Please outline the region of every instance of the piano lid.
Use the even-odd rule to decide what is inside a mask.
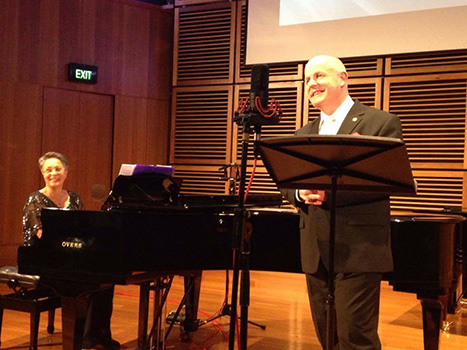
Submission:
[[[149,173],[142,173],[129,176],[123,175],[118,175],[110,192],[108,197],[104,203],[104,207],[109,206],[125,204],[140,204],[149,203],[161,205],[176,203],[179,195],[182,180],[165,174]]]
[[[182,179],[170,176],[166,174],[148,173],[134,174],[130,176],[120,175],[115,179],[113,187],[102,208],[104,210],[151,210],[155,208],[170,207],[176,207],[188,209],[193,209],[212,208],[221,210],[234,208],[238,206],[238,195],[206,195],[180,194]],[[280,193],[249,193],[244,207],[269,206],[278,206],[282,204],[282,197]]]

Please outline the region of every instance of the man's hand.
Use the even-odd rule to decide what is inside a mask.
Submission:
[[[325,191],[319,190],[311,190],[305,189],[307,190],[299,190],[298,193],[299,199],[300,197],[303,201],[304,199],[305,204],[316,205],[322,205],[325,200],[326,200],[325,195]]]

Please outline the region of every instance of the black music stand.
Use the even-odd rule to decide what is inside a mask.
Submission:
[[[329,291],[327,305],[326,349],[331,349],[335,328],[333,315],[334,311],[334,261],[336,196],[337,190],[375,192],[388,194],[415,194],[416,190],[404,141],[393,138],[353,135],[315,135],[308,137],[288,137],[265,139],[260,142],[260,151],[262,159],[269,173],[279,188],[304,189],[316,189],[331,190],[330,213],[329,276]]]

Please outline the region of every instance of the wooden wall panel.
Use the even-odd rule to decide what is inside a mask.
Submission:
[[[0,80],[25,82],[54,87],[107,94],[120,94],[158,99],[170,99],[170,80],[172,56],[173,10],[164,10],[157,6],[138,5],[138,2],[122,2],[114,0],[72,0],[68,1],[52,0],[43,1],[31,0],[4,0],[0,9],[0,27],[2,34],[0,42]],[[94,85],[67,82],[67,64],[71,62],[83,63],[98,66],[98,83]]]
[[[149,46],[148,71],[149,75],[148,90],[148,98],[164,100],[170,102],[172,94],[171,86],[172,84],[173,60],[173,43],[174,27],[173,10],[163,14],[151,10],[149,43],[145,43]],[[164,116],[168,119],[169,115]]]
[[[167,164],[168,158],[169,126],[169,105],[168,101],[152,100],[122,96],[117,96],[115,103],[115,117],[113,151],[113,179],[117,176],[122,163],[159,164]]]
[[[65,88],[64,81],[67,77],[62,75],[66,70],[67,63],[74,62],[95,65],[99,65],[95,54],[96,22],[96,1],[73,1],[69,3],[59,2],[55,4],[59,9],[58,28],[58,64],[54,67],[59,70],[56,71],[57,86]],[[98,84],[83,90],[92,91],[101,91]],[[44,15],[48,15],[49,7]]]
[[[255,170],[254,177],[249,193],[280,193],[280,192],[273,180],[264,166],[258,166]],[[247,167],[246,184],[250,183],[249,182],[254,168],[251,166]]]
[[[300,126],[300,118],[296,117],[302,114],[302,94],[303,84],[300,82],[284,82],[282,83],[274,82],[269,83],[269,94],[270,100],[274,98],[279,101],[282,111],[282,118],[278,124],[267,125],[262,126],[261,133],[261,138],[291,136]],[[242,133],[243,127],[234,123],[234,133],[232,149],[232,159],[239,164],[241,163],[242,143]],[[240,84],[236,86],[235,99],[237,107],[240,100],[248,97],[250,85]],[[253,157],[254,159],[252,146],[250,146],[248,157],[248,163],[252,165]]]
[[[467,52],[464,50],[455,50],[457,51],[434,52],[428,52],[424,54],[416,54],[396,55],[386,58],[386,62],[385,71],[386,75],[412,74],[417,73],[423,73],[467,71]]]
[[[0,119],[1,123],[0,130],[0,206],[0,265],[11,264],[16,261],[16,251],[18,246],[22,244],[22,209],[28,195],[40,186],[40,177],[37,162],[41,152],[42,104],[42,88],[36,85],[0,82]]]
[[[113,177],[117,177],[121,163],[136,163],[145,164],[146,160],[146,148],[148,124],[148,100],[122,96],[117,96],[115,103],[115,125],[114,130],[113,167]]]
[[[417,195],[404,197],[398,196],[391,197],[391,209],[408,210],[430,211],[441,212],[446,209],[457,211],[461,209],[465,211],[466,209],[463,205],[464,181],[462,172],[456,171],[422,170],[413,169],[413,173],[414,177],[417,181]]]
[[[18,43],[19,11],[17,1],[11,0],[3,1],[0,7],[0,33],[2,33],[0,44],[0,81],[16,81],[16,77],[18,69],[18,62],[17,58],[18,54]]]
[[[60,57],[61,37],[57,34],[61,31],[60,8],[56,1],[39,1],[40,5],[40,11],[36,14],[35,21],[40,21],[40,31],[36,45],[40,48],[38,60],[40,64],[37,77],[35,79],[36,83],[46,86],[58,86],[59,82],[65,84],[66,76],[62,75],[66,68],[65,63]],[[28,61],[32,61],[37,58],[33,56],[28,58]],[[68,88],[75,89],[75,84]],[[19,25],[24,26],[21,22]],[[43,17],[46,16],[47,20]]]
[[[223,173],[218,166],[196,166],[177,165],[175,168],[175,176],[183,179],[181,189],[181,193],[186,194],[202,195],[211,194],[227,194],[228,192],[227,182],[221,179]]]
[[[206,5],[175,8],[175,29],[173,86],[191,85],[222,84],[232,83],[234,75],[234,46],[236,15],[236,4],[225,2]]]
[[[176,164],[208,164],[223,165],[229,163],[231,158],[232,117],[232,108],[233,92],[231,86],[210,86],[208,87],[182,87],[174,89],[172,105],[171,143],[170,148],[171,152],[170,162]]]
[[[131,96],[146,96],[148,83],[149,61],[149,48],[147,44],[149,42],[150,26],[150,15],[146,10],[133,7],[126,6],[123,10],[122,47],[121,81],[122,83],[119,90],[120,94]],[[147,64],[140,64],[142,59]],[[152,64],[155,66],[155,62]]]
[[[40,23],[36,18],[36,14],[40,12],[40,1],[34,2],[20,2],[20,10],[18,14],[19,18],[18,37],[18,50],[17,54],[18,70],[18,80],[23,82],[38,83],[40,80],[41,62],[37,59],[40,54],[40,47],[37,43],[37,39],[40,35]]]
[[[168,116],[170,115],[170,105],[168,101],[154,100],[148,100],[148,127],[147,132],[146,155],[146,164],[168,164],[168,159],[170,120]]]
[[[467,196],[463,182],[463,172],[466,168],[466,115],[467,73],[457,73],[455,74],[436,74],[388,77],[385,82],[384,105],[389,111],[398,115],[402,123],[404,138],[415,179],[419,182],[419,189],[416,197],[398,197],[392,198],[392,207],[402,209],[409,208],[423,210],[440,211],[445,208],[460,210],[467,210],[466,200]]]
[[[375,76],[380,77],[383,73],[383,58],[371,57],[357,57],[355,58],[343,58],[342,60],[345,65],[350,78],[364,77]]]
[[[84,93],[80,93],[80,148],[78,153],[79,157],[76,164],[73,173],[74,177],[70,178],[70,184],[76,184],[76,188],[80,189],[86,204],[86,208],[99,211],[110,190],[111,184],[112,144],[114,108],[114,96]]]
[[[397,77],[388,77],[385,82],[385,95],[384,108],[397,115],[401,118],[404,134],[404,139],[406,143],[412,167],[419,169],[465,169],[466,98],[467,92],[467,74],[462,72],[457,74],[443,74]]]
[[[76,191],[82,198],[86,208],[92,210],[99,210],[110,189],[111,175],[113,115],[113,97],[111,96],[79,92],[50,88],[45,88],[44,93],[44,115],[42,152],[55,151],[62,153],[68,157],[70,164],[69,174],[64,188]]]

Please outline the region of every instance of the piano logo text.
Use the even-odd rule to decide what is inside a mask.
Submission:
[[[63,248],[76,249],[82,249],[84,246],[84,242],[80,241],[62,241],[61,245],[62,245]]]

